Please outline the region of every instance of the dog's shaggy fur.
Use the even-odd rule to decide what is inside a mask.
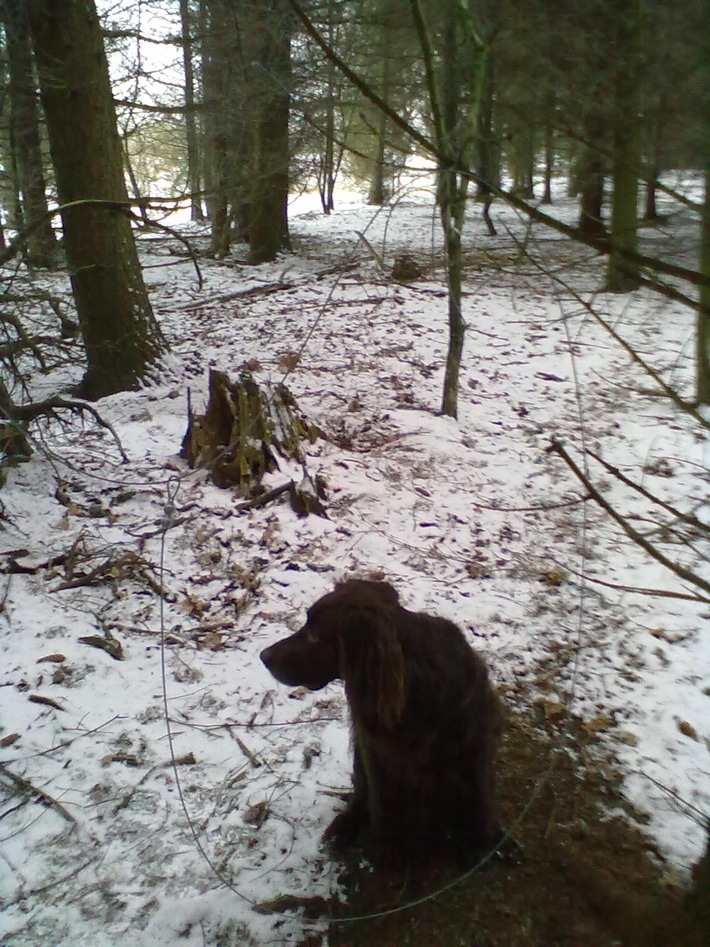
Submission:
[[[469,646],[459,628],[447,620],[407,610],[400,605],[396,591],[386,582],[351,580],[338,585],[309,609],[306,624],[295,634],[264,650],[260,657],[273,676],[282,683],[317,690],[337,678],[343,679],[351,713],[354,751],[354,790],[347,809],[335,819],[327,833],[341,848],[362,840],[367,853],[381,863],[396,864],[451,855],[465,864],[496,845],[500,835],[494,812],[493,760],[499,727],[499,707],[482,658]]]

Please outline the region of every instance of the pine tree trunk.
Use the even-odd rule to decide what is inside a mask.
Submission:
[[[386,150],[387,116],[381,111],[378,116],[377,145],[367,200],[368,204],[375,206],[382,206],[387,200],[385,185],[385,156]]]
[[[641,160],[641,130],[639,114],[639,46],[640,12],[639,0],[619,0],[612,15],[617,19],[617,47],[621,52],[616,80],[616,91],[614,111],[613,184],[611,227],[611,250],[608,263],[606,287],[609,292],[630,292],[640,285],[637,267],[626,254],[637,251],[638,205],[638,177]]]
[[[335,115],[338,87],[336,65],[329,59],[325,64],[326,75],[325,80],[325,122],[319,174],[319,187],[323,211],[327,216],[334,208],[334,193],[335,183],[343,150],[342,142],[336,158],[335,127],[336,129]],[[328,44],[334,48],[337,44],[338,28],[337,21],[337,0],[328,0],[327,13]]]
[[[448,312],[449,340],[442,400],[442,414],[456,418],[458,414],[458,398],[459,378],[465,334],[465,325],[462,315],[461,290],[463,267],[461,236],[466,197],[465,192],[465,183],[459,182],[453,170],[444,170],[439,173],[439,199],[446,244],[446,264],[448,291]]]
[[[368,204],[375,206],[382,206],[388,199],[386,156],[386,146],[389,127],[389,121],[384,112],[380,111],[377,117],[377,138],[374,162],[368,195]],[[381,96],[385,101],[389,101],[391,85],[393,32],[392,25],[392,4],[387,4],[382,9],[383,21],[380,26],[377,48],[377,56],[381,65],[381,84],[379,90]]]
[[[472,166],[476,136],[480,125],[480,108],[487,67],[487,53],[480,45],[472,23],[467,18],[459,19],[460,11],[452,9],[448,15],[444,31],[443,67],[441,77],[441,107],[443,139],[446,151],[452,156],[452,167],[439,167],[438,196],[445,238],[449,307],[449,341],[442,402],[442,414],[456,418],[458,414],[458,388],[466,325],[462,315],[461,292],[463,265],[461,237],[464,229],[468,182],[467,175],[456,173],[455,167],[464,172]]]
[[[657,190],[656,183],[660,174],[661,106],[659,102],[655,108],[650,110],[651,114],[646,116],[647,150],[648,154],[646,172],[644,220],[653,223],[659,219],[657,207]]]
[[[28,34],[27,9],[11,0],[5,0],[0,9],[5,26],[9,79],[11,135],[16,155],[18,182],[22,198],[23,224],[27,226],[45,216],[45,223],[28,236],[27,243],[28,258],[35,266],[46,267],[51,265],[56,244],[51,222],[47,214],[46,188],[40,144],[39,118],[32,67],[32,57]]]
[[[140,199],[141,195],[141,191],[131,158],[129,146],[129,134],[125,130],[122,139],[123,156],[126,174],[127,173],[133,195],[136,200]],[[139,213],[145,225],[149,222],[149,216],[146,208],[142,203],[139,208]]]
[[[477,148],[478,158],[478,173],[479,179],[477,194],[483,201],[483,216],[489,236],[496,236],[497,232],[490,215],[493,188],[499,187],[500,143],[494,135],[494,99],[495,85],[493,56],[488,54],[482,88],[482,96],[479,115]]]
[[[274,260],[278,252],[289,245],[288,234],[289,139],[288,134],[290,102],[290,49],[291,23],[285,0],[250,0],[253,18],[259,40],[258,49],[259,81],[254,88],[257,114],[254,126],[254,163],[251,187],[251,217],[249,231],[250,246],[249,263],[258,264]]]
[[[188,187],[190,192],[191,208],[191,220],[201,222],[204,218],[200,194],[200,158],[195,108],[194,85],[194,75],[191,30],[191,16],[188,0],[179,0],[182,33],[183,62],[185,90],[185,123],[188,169]]]
[[[658,173],[656,169],[650,168],[648,174],[652,176],[646,184],[645,191],[645,205],[644,220],[652,223],[659,219],[656,197],[657,197],[656,180]]]
[[[552,180],[554,172],[554,160],[555,156],[554,143],[554,126],[553,126],[555,106],[555,97],[553,92],[546,97],[545,110],[544,147],[544,187],[542,201],[543,206],[552,204]]]
[[[477,133],[480,127],[480,108],[487,66],[487,51],[481,41],[469,7],[445,6],[446,17],[443,25],[441,67],[437,78],[431,35],[426,23],[420,0],[410,0],[415,26],[421,47],[438,153],[437,198],[444,232],[449,304],[449,339],[441,413],[456,418],[458,410],[458,386],[465,331],[461,305],[461,287],[463,268],[461,237],[464,228],[468,178],[466,171],[473,166],[473,154]]]
[[[210,249],[210,254],[219,258],[226,256],[230,248],[229,173],[228,124],[236,118],[232,113],[232,103],[230,83],[233,68],[232,47],[237,40],[234,23],[227,14],[227,4],[222,0],[203,4],[203,24],[204,31],[202,42],[204,123],[205,127],[206,179],[208,186],[207,202],[212,226]]]
[[[710,286],[700,286],[700,306],[697,319],[696,360],[696,394],[699,404],[710,405]],[[708,154],[706,168],[705,195],[701,225],[700,272],[710,280],[710,136],[708,142]],[[710,61],[707,69],[710,73]]]
[[[324,214],[328,215],[334,208],[335,160],[335,97],[334,93],[335,75],[335,65],[329,61],[326,65],[327,73],[327,84],[325,100],[325,123],[323,149],[321,160],[319,179],[319,187],[322,207]]]
[[[602,214],[604,195],[604,175],[603,164],[600,156],[586,148],[580,163],[580,206],[579,229],[583,235],[597,239],[606,237],[606,229],[603,221]]]
[[[127,202],[121,147],[100,26],[93,0],[28,0],[30,25],[60,204],[67,205],[88,199]],[[73,292],[85,346],[88,367],[80,392],[91,399],[138,386],[164,346],[144,285],[131,224],[124,210],[79,203],[62,211],[65,247],[71,274]]]
[[[199,62],[199,68],[201,84],[201,110],[199,114],[199,146],[202,157],[201,173],[204,190],[204,201],[207,219],[211,221],[214,217],[214,204],[213,200],[214,184],[211,163],[210,140],[211,128],[209,74],[210,65],[209,58],[209,18],[207,8],[207,0],[198,0],[197,19]]]
[[[449,342],[442,399],[442,414],[456,418],[458,414],[458,390],[465,331],[461,303],[461,285],[463,268],[461,238],[465,218],[466,180],[459,182],[455,167],[463,164],[466,131],[460,119],[461,101],[466,94],[461,82],[461,52],[456,10],[450,9],[447,14],[443,32],[444,38],[443,60],[440,79],[442,128],[442,138],[451,163],[450,167],[439,165],[437,195],[445,239],[448,303]],[[477,115],[474,130],[478,124]]]

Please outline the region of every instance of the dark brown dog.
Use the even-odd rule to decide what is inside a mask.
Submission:
[[[274,677],[282,683],[317,690],[337,678],[343,679],[351,713],[354,751],[354,790],[347,809],[334,820],[327,834],[341,848],[360,841],[376,862],[394,865],[451,855],[465,865],[495,846],[501,834],[495,818],[493,761],[499,728],[499,707],[482,658],[469,646],[459,628],[447,620],[403,609],[393,586],[383,582],[351,580],[338,585],[309,609],[306,623],[300,631],[262,651],[261,659]]]

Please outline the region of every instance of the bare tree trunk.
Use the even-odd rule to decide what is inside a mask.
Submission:
[[[288,228],[289,142],[288,132],[290,101],[290,46],[292,23],[284,0],[250,0],[251,12],[258,39],[259,80],[254,89],[257,113],[254,129],[254,166],[251,193],[251,216],[249,232],[250,248],[249,263],[257,264],[274,260],[279,250],[289,245]]]
[[[180,5],[185,93],[185,123],[188,169],[188,187],[190,192],[191,210],[191,219],[195,221],[202,221],[204,217],[200,194],[200,158],[195,105],[193,55],[191,32],[191,16],[188,0],[179,0]]]
[[[442,414],[456,418],[458,411],[458,385],[465,333],[465,325],[462,314],[461,297],[461,289],[463,266],[461,243],[461,228],[457,221],[463,223],[466,195],[453,169],[442,169],[439,174],[438,194],[446,245],[448,300],[449,345],[446,364],[442,403]]]
[[[20,191],[22,196],[23,224],[27,226],[44,217],[46,222],[28,235],[27,247],[28,258],[35,266],[46,267],[51,265],[56,244],[50,219],[46,217],[48,208],[40,142],[39,120],[26,8],[9,0],[3,1],[0,11],[5,27],[9,73],[9,86],[11,137],[13,143]]]
[[[82,394],[91,399],[138,386],[164,347],[144,284],[131,224],[123,208],[81,203],[87,199],[127,203],[121,147],[101,30],[93,0],[28,0],[29,19],[60,204],[68,205],[62,212],[65,246],[71,273],[72,286],[87,356],[87,371],[82,384]]]
[[[141,192],[134,169],[130,153],[129,142],[129,133],[125,129],[122,138],[123,155],[125,168],[131,187],[134,198],[137,200],[141,198]],[[149,220],[148,212],[145,206],[141,204],[139,208],[139,213],[145,225]]]
[[[616,80],[614,123],[613,192],[611,227],[611,250],[608,263],[606,287],[609,292],[629,292],[640,286],[637,267],[625,254],[637,252],[638,204],[638,177],[641,159],[641,130],[639,112],[639,60],[640,0],[618,0],[613,13],[616,23],[617,47],[621,52]]]
[[[700,306],[697,319],[696,358],[696,396],[700,404],[710,405],[710,287],[702,285],[700,289]],[[705,195],[701,223],[700,272],[710,280],[710,136],[708,136],[705,181]],[[710,41],[705,40],[708,44],[707,51],[706,74],[710,75]]]
[[[374,160],[367,201],[369,205],[378,206],[383,205],[387,199],[385,184],[385,170],[386,138],[388,122],[385,114],[380,111],[377,120],[377,146]],[[386,99],[386,95],[382,97]]]
[[[228,124],[234,120],[231,97],[234,66],[232,48],[237,41],[236,20],[228,15],[228,5],[226,0],[205,0],[203,12],[203,52],[202,59],[204,120],[208,190],[208,205],[212,227],[210,253],[217,257],[225,257],[230,250],[229,173]]]
[[[459,377],[466,326],[462,316],[461,291],[463,264],[461,241],[465,218],[468,177],[466,171],[472,166],[474,145],[479,125],[479,112],[487,65],[487,52],[478,34],[470,5],[446,5],[441,52],[441,68],[437,79],[431,35],[425,22],[420,0],[411,0],[412,12],[422,51],[439,161],[437,187],[437,198],[444,232],[448,289],[449,343],[442,400],[442,414],[457,418]]]
[[[500,143],[494,132],[494,102],[495,86],[493,57],[489,54],[487,58],[482,90],[478,126],[478,138],[477,145],[479,181],[477,191],[478,196],[483,199],[483,216],[489,236],[497,236],[497,231],[490,216],[493,188],[499,187],[500,151]]]
[[[544,154],[544,187],[542,201],[543,206],[552,204],[552,181],[554,170],[555,151],[554,146],[554,129],[555,95],[554,91],[549,91],[545,99]]]
[[[386,163],[386,146],[389,127],[389,121],[385,113],[380,110],[377,116],[377,143],[371,180],[368,195],[368,205],[381,206],[387,201],[389,189],[386,185],[387,172]],[[394,10],[390,3],[379,12],[383,19],[379,29],[377,57],[381,65],[381,88],[377,91],[385,101],[389,101],[391,88],[392,54],[393,31],[392,26],[392,17]]]
[[[199,114],[199,146],[202,157],[201,171],[204,190],[204,203],[207,219],[212,220],[214,216],[212,195],[214,190],[209,145],[210,140],[209,87],[209,47],[208,40],[209,18],[207,8],[207,0],[198,0],[199,66],[201,85],[201,110]]]
[[[646,183],[645,192],[645,204],[644,221],[653,222],[659,219],[657,208],[656,195],[657,197],[656,181],[658,174],[658,169],[652,166],[648,170],[649,178]]]
[[[649,113],[646,117],[646,132],[647,146],[645,196],[644,220],[653,223],[659,219],[657,207],[657,190],[656,183],[660,173],[661,105],[660,101],[656,101],[655,105],[648,109]]]
[[[534,188],[535,138],[533,128],[528,126],[520,129],[514,139],[515,148],[513,153],[514,169],[514,175],[513,192],[526,200],[535,200]]]
[[[576,175],[580,198],[579,230],[585,237],[604,238],[607,234],[603,219],[604,181],[604,162],[599,150],[599,127],[596,118],[588,118],[585,130],[589,143],[584,142],[577,164]]]
[[[325,103],[326,108],[325,115],[324,143],[319,178],[319,187],[322,207],[325,215],[329,214],[334,208],[335,160],[335,97],[334,93],[335,75],[335,68],[333,63],[328,61],[326,65],[327,71],[326,83],[327,83]]]
[[[319,189],[323,211],[327,216],[334,208],[334,194],[335,182],[343,152],[343,146],[341,142],[336,155],[335,129],[336,125],[335,118],[336,103],[339,98],[339,86],[335,64],[329,58],[325,64],[325,108],[322,153],[320,157],[319,177]],[[338,0],[328,0],[327,8],[328,12],[327,18],[328,44],[333,48],[336,44],[339,31],[338,24]]]

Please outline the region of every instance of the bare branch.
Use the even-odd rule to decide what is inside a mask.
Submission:
[[[707,593],[708,597],[701,599],[710,603],[710,583],[696,573],[682,565],[671,560],[662,553],[640,533],[604,498],[570,456],[557,438],[553,438],[547,451],[556,453],[562,458],[576,476],[589,492],[591,496],[623,530],[632,541],[641,547],[653,558],[683,580]]]
[[[69,410],[75,413],[81,413],[86,412],[92,415],[97,424],[110,432],[118,448],[122,461],[127,463],[129,459],[113,426],[101,416],[99,412],[89,403],[80,399],[66,399],[60,396],[54,396],[43,401],[24,405],[18,405],[12,404],[7,410],[10,420],[22,423],[28,423],[41,416],[53,416],[57,410]]]
[[[661,507],[681,521],[700,531],[710,533],[710,525],[703,523],[693,514],[686,514],[656,496],[639,484],[627,477],[616,467],[606,461],[588,447],[586,452],[605,468],[609,473],[621,482],[630,487],[653,503]]]
[[[23,777],[18,776],[11,772],[5,764],[0,761],[0,774],[12,784],[16,791],[25,795],[31,798],[38,797],[42,804],[48,807],[53,808],[67,821],[75,825],[77,820],[55,799],[43,790],[35,786]]]

